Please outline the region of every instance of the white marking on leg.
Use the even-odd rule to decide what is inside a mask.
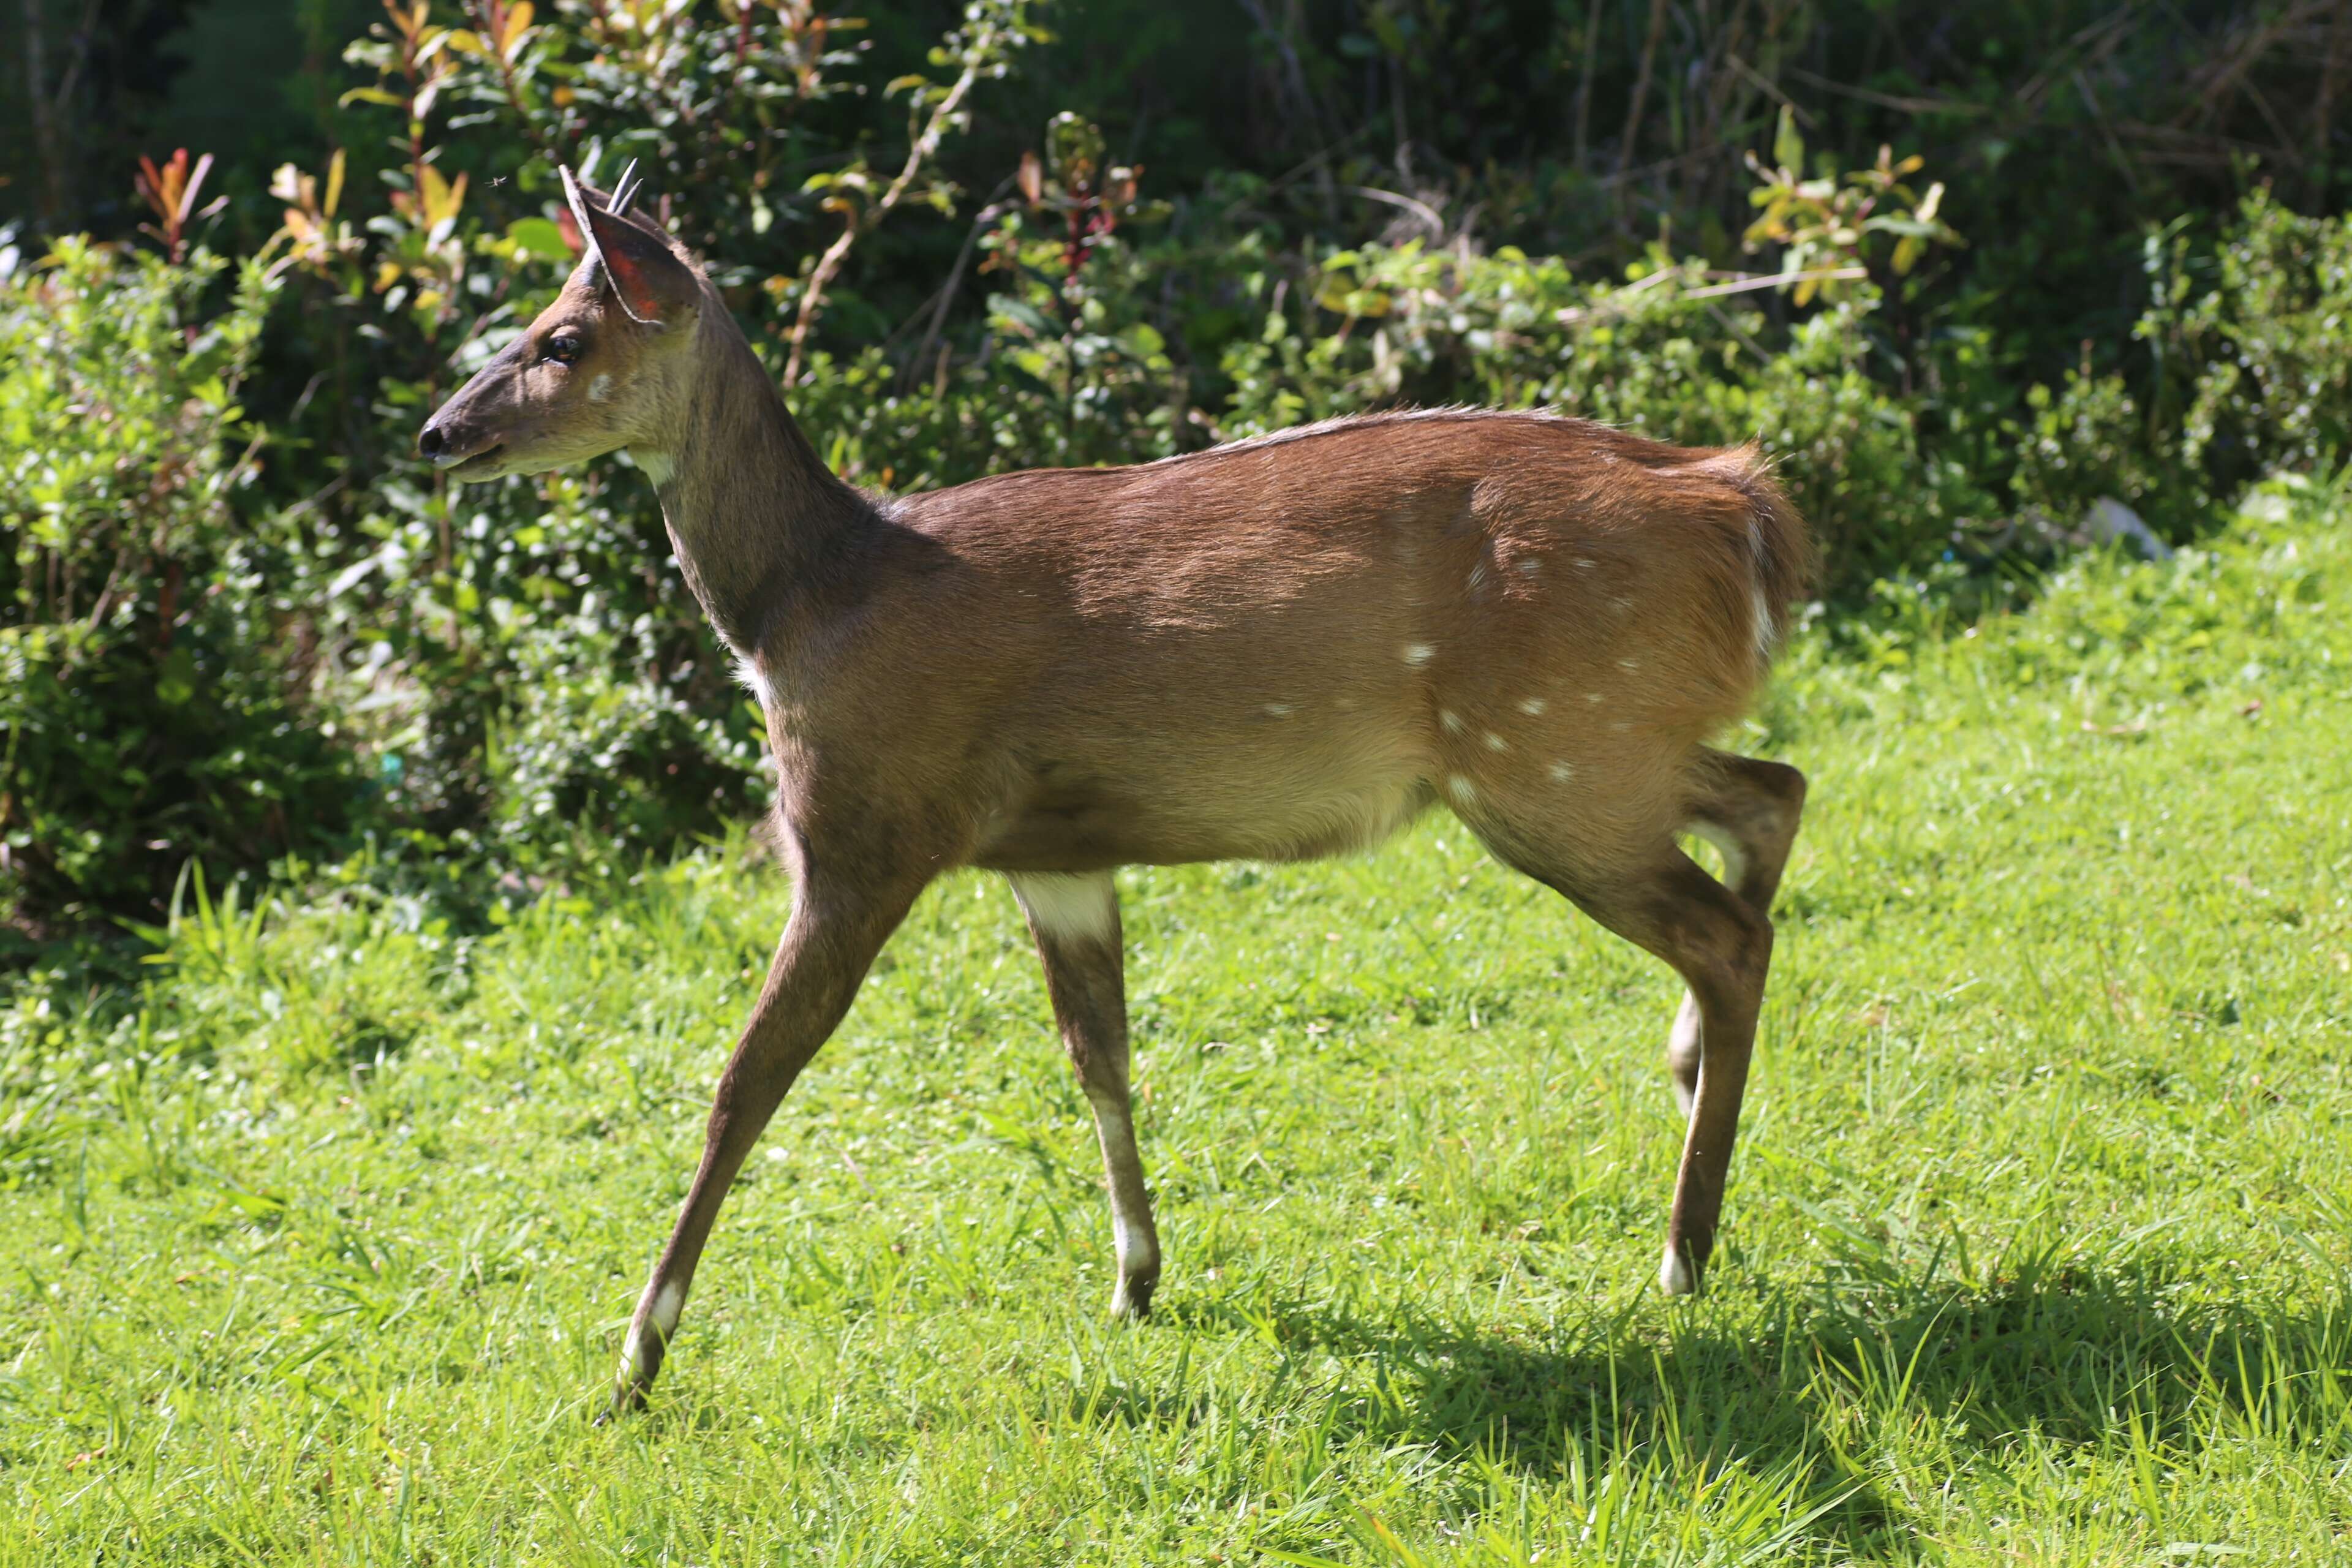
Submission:
[[[1110,871],[1085,873],[1006,873],[1006,879],[1025,914],[1042,935],[1057,941],[1111,941],[1118,931],[1116,889]]]
[[[1402,655],[1404,662],[1411,666],[1418,668],[1428,664],[1434,656],[1434,650],[1430,645],[1423,643],[1405,644]]]
[[[660,452],[630,448],[630,455],[635,465],[658,488],[667,486],[675,475],[675,465],[667,455]]]
[[[1475,798],[1475,789],[1470,780],[1461,774],[1449,775],[1447,785],[1450,794],[1456,803],[1466,805],[1474,802]]]
[[[676,1279],[664,1282],[646,1320],[646,1323],[660,1342],[666,1344],[676,1330],[682,1310],[683,1292]],[[646,1367],[646,1347],[639,1326],[633,1324],[625,1344],[622,1361],[622,1376],[632,1381],[643,1380]]]
[[[1694,1293],[1696,1283],[1688,1265],[1677,1250],[1669,1247],[1664,1257],[1659,1274],[1659,1282],[1663,1291],[1671,1296],[1683,1296]]]
[[[1521,711],[1530,716],[1538,716],[1546,710],[1547,705],[1545,699],[1538,697],[1530,697],[1521,700],[1518,705]]]
[[[1737,888],[1743,879],[1748,863],[1745,847],[1729,832],[1718,825],[1704,821],[1695,821],[1688,825],[1688,830],[1693,836],[1713,846],[1721,856],[1724,868],[1722,881],[1727,887]]]

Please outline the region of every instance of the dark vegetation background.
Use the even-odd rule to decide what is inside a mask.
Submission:
[[[1823,617],[1835,637],[1922,593],[1978,604],[2026,591],[2054,554],[2121,529],[2145,550],[2193,541],[2219,503],[2266,471],[2331,468],[2352,417],[2352,239],[2346,227],[2352,9],[2341,4],[1802,3],[1799,0],[978,0],[967,7],[881,0],[838,15],[798,0],[21,0],[0,34],[0,962],[159,919],[191,871],[428,886],[463,920],[493,919],[550,881],[615,874],[749,816],[762,797],[757,724],[669,563],[652,490],[621,466],[457,492],[411,456],[425,412],[544,301],[570,265],[553,170],[639,160],[658,212],[702,252],[835,466],[885,489],[948,484],[1004,468],[1143,459],[1322,415],[1406,403],[1550,404],[1684,441],[1762,441],[1824,534]]]

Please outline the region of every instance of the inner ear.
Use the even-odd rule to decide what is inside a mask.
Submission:
[[[699,298],[698,279],[692,268],[673,252],[664,238],[629,218],[613,216],[604,202],[591,202],[567,168],[563,172],[566,196],[592,258],[602,264],[604,274],[625,314],[641,324],[659,325],[690,314]]]

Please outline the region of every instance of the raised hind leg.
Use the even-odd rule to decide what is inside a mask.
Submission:
[[[1806,793],[1806,780],[1799,771],[1785,764],[1705,750],[1693,778],[1685,829],[1714,846],[1723,857],[1725,885],[1759,913],[1767,916],[1798,828]],[[1693,1110],[1703,1059],[1701,1010],[1696,992],[1686,993],[1670,1030],[1666,1053],[1677,1104],[1686,1118]]]
[[[1547,844],[1540,837],[1502,832],[1487,840],[1507,862],[1567,896],[1606,928],[1662,958],[1684,977],[1695,1005],[1702,1049],[1660,1270],[1661,1284],[1671,1295],[1696,1291],[1713,1247],[1772,946],[1772,927],[1759,910],[1714,879],[1664,836],[1648,849],[1622,855],[1594,855],[1589,846]]]

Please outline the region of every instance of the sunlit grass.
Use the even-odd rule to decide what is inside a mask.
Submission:
[[[1719,1262],[1704,1300],[1671,1304],[1649,1288],[1678,1142],[1661,1055],[1675,991],[1667,975],[1433,820],[1373,858],[1318,867],[1182,868],[1125,877],[1142,1142],[1170,1258],[1157,1317],[1138,1330],[1107,1324],[1110,1252],[1086,1110],[1059,1061],[1035,965],[1002,886],[959,876],[929,895],[772,1130],[723,1220],[651,1414],[601,1432],[585,1420],[692,1163],[709,1088],[765,960],[784,899],[775,876],[717,851],[613,891],[544,899],[490,936],[459,939],[401,900],[194,900],[144,1004],[37,986],[0,1020],[0,1555],[21,1562],[1962,1563],[2333,1563],[2352,1555],[2352,559],[2332,506],[2268,493],[2212,552],[2165,569],[2091,563],[1973,634],[1895,620],[1860,653],[1800,647],[1751,741],[1812,776]]]

